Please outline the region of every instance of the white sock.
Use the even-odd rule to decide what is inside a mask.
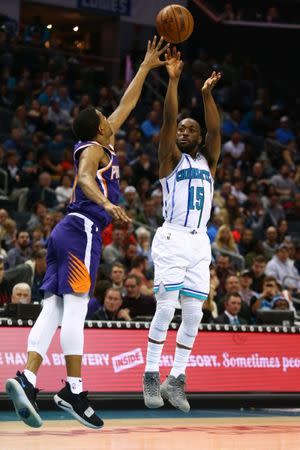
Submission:
[[[158,372],[159,370],[159,365],[160,359],[164,344],[158,344],[150,342],[148,342],[147,352],[146,363],[145,372]]]
[[[35,387],[36,385],[36,378],[37,378],[35,374],[27,369],[26,368],[23,372],[29,382]]]
[[[185,372],[188,361],[191,351],[191,349],[186,349],[176,346],[175,356],[174,361],[173,367],[171,370],[170,375],[171,375],[177,378],[180,374],[185,374]]]
[[[69,382],[71,390],[73,394],[79,394],[82,392],[83,388],[83,386],[82,379],[77,377],[69,377],[69,375],[67,378],[67,382]]]

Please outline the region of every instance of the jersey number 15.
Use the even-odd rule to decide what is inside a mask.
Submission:
[[[196,209],[197,210],[202,210],[204,201],[204,188],[202,187],[197,187],[195,190],[195,187],[190,187],[189,190],[189,209],[192,210]]]

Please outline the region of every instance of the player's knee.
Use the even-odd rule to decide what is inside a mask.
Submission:
[[[161,305],[157,304],[157,309],[155,314],[156,318],[164,329],[168,329],[169,325],[172,320],[174,316],[175,311],[175,307],[174,307],[170,305]]]

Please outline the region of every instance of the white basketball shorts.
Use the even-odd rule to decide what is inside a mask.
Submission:
[[[206,300],[208,296],[210,285],[210,273],[209,268],[211,261],[211,247],[209,238],[205,230],[197,230],[165,222],[162,227],[158,228],[153,239],[152,246],[152,256],[154,264],[154,292],[157,293],[162,287],[167,291],[177,291],[183,295],[197,298],[201,300]]]

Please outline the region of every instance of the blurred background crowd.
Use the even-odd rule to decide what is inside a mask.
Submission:
[[[180,119],[191,116],[200,122],[205,134],[201,86],[212,70],[220,70],[224,76],[213,92],[221,115],[222,150],[216,176],[212,215],[207,228],[212,247],[211,286],[209,298],[205,303],[203,322],[251,324],[258,323],[257,310],[289,310],[298,319],[300,298],[300,138],[299,101],[287,85],[285,94],[275,88],[255,60],[246,57],[241,61],[229,50],[217,55],[200,47],[193,58],[187,60],[179,89]],[[42,296],[39,288],[45,272],[47,241],[54,226],[63,218],[72,191],[74,138],[71,124],[81,110],[90,105],[99,106],[107,117],[117,106],[129,82],[124,75],[117,82],[110,82],[109,74],[101,78],[75,55],[65,54],[58,49],[44,47],[49,31],[36,19],[18,37],[5,26],[0,29],[0,305],[41,302]],[[156,229],[162,224],[162,194],[158,176],[157,150],[162,119],[166,74],[161,72],[159,79],[154,72],[149,80],[153,89],[145,88],[138,106],[116,136],[115,150],[120,162],[121,204],[133,221],[130,225],[113,222],[103,233],[103,253],[94,295],[90,302],[87,319],[110,320],[137,320],[152,317],[155,310],[153,291],[153,265],[151,257],[151,242]]]

